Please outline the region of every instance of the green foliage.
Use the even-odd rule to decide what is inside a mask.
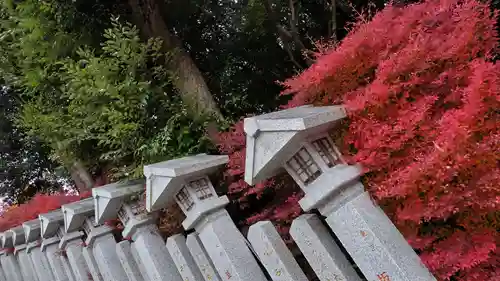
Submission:
[[[0,74],[10,73],[8,83],[20,89],[23,104],[16,123],[31,136],[36,136],[52,147],[52,157],[67,166],[76,161],[81,161],[93,170],[110,169],[112,179],[141,176],[143,164],[189,154],[206,151],[210,143],[204,132],[208,119],[193,120],[170,83],[173,78],[164,66],[170,55],[160,52],[161,40],[152,38],[145,43],[140,40],[138,29],[128,23],[121,23],[117,18],[113,18],[110,27],[103,32],[101,45],[98,49],[83,43],[82,36],[61,29],[50,4],[37,6],[31,1],[24,1],[14,7],[3,2],[0,45],[2,49]]]

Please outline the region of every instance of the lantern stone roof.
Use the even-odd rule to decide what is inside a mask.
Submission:
[[[9,231],[6,231],[2,233],[0,237],[2,246],[4,248],[12,248],[14,247],[13,240],[13,233]]]
[[[146,178],[146,209],[149,211],[157,210],[168,206],[174,199],[175,194],[181,189],[186,179],[206,175],[214,171],[228,162],[228,155],[216,155],[198,154],[200,155],[189,156],[144,166],[144,174]]]
[[[244,130],[247,136],[246,143],[245,181],[251,185],[255,184],[272,176],[281,168],[286,160],[299,149],[302,143],[314,135],[324,133],[330,130],[336,125],[338,120],[346,117],[346,112],[343,106],[329,106],[315,107],[307,105],[270,113],[244,119]]]
[[[57,234],[57,232],[60,227],[64,222],[64,218],[63,213],[61,209],[57,209],[57,210],[47,213],[38,215],[40,216],[39,217],[41,225],[41,234],[42,238],[49,238]]]
[[[124,202],[131,197],[139,194],[144,191],[144,180],[131,181],[119,182],[110,184],[95,188],[92,190],[93,198],[94,198],[95,214],[96,223],[101,224],[108,220],[115,219],[117,218],[117,214]]]
[[[26,239],[25,238],[25,233],[22,225],[17,227],[7,230],[12,233],[13,241],[13,245],[15,246],[23,244],[25,244]]]
[[[83,200],[63,205],[62,208],[64,219],[65,231],[69,233],[80,229],[83,225],[87,217],[94,215],[95,211],[94,200],[91,196],[91,198],[83,199]]]
[[[27,243],[33,242],[40,238],[41,236],[41,228],[40,221],[39,219],[35,219],[23,223],[22,227],[23,226]]]

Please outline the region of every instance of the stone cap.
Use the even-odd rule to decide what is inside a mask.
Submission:
[[[71,232],[75,231],[79,229],[83,226],[85,219],[90,216],[94,215],[95,211],[94,200],[92,197],[83,200],[63,205],[62,210],[64,217],[65,232]]]
[[[268,178],[274,176],[291,154],[295,153],[303,142],[314,135],[326,132],[332,128],[338,121],[346,116],[346,112],[343,106],[332,106],[314,107],[307,105],[261,115],[244,119],[244,130],[247,136],[246,143],[245,181],[251,185],[255,184]]]
[[[219,167],[228,163],[228,155],[214,155],[200,154],[198,155],[185,157],[162,162],[150,165],[144,166],[144,174],[146,178],[146,209],[151,212],[165,207],[173,200],[175,195],[181,188],[186,178],[194,177],[211,173]]]
[[[3,232],[0,237],[1,241],[1,244],[3,248],[12,248],[14,247],[13,240],[13,233],[8,231],[4,232]]]
[[[39,216],[41,227],[41,234],[42,238],[49,238],[55,235],[60,227],[64,222],[64,218],[63,213],[61,209],[58,209],[49,213],[41,214]]]
[[[39,219],[35,219],[23,223],[22,227],[23,226],[25,234],[25,238],[27,243],[33,242],[41,238],[41,226],[40,221]]]
[[[117,218],[117,213],[124,202],[131,197],[143,191],[144,191],[144,180],[137,180],[135,181],[120,182],[101,186],[92,190],[92,194],[94,199],[96,224],[97,223],[101,224],[108,220]]]
[[[9,232],[13,233],[12,234],[13,239],[12,239],[14,247],[15,246],[25,244],[25,234],[23,226],[21,225],[22,226],[18,226],[7,231]]]

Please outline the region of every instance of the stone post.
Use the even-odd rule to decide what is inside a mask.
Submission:
[[[60,209],[44,214],[40,214],[39,217],[41,225],[41,235],[43,239],[42,241],[41,250],[46,256],[55,278],[55,281],[74,281],[72,273],[69,269],[69,264],[66,259],[65,254],[59,248],[60,239],[58,235],[58,231],[63,224],[64,220],[62,211]]]
[[[208,254],[199,237],[198,233],[194,232],[187,236],[186,240],[186,244],[194,260],[202,274],[205,281],[220,281],[222,280],[218,274]]]
[[[3,253],[1,257],[1,264],[3,269],[4,269],[7,280],[12,281],[23,281],[23,278],[21,274],[21,270],[17,260],[14,254],[14,250],[13,237],[12,232],[6,231],[1,235],[1,239],[2,247],[4,248]]]
[[[95,211],[93,198],[88,198],[83,200],[63,205],[62,209],[64,217],[64,225],[66,233],[77,233],[77,237],[87,236],[86,242],[84,242],[76,238],[72,239],[72,243],[68,243],[68,249],[67,254],[74,267],[78,267],[80,269],[75,269],[75,275],[84,276],[82,273],[86,271],[85,275],[90,275],[94,281],[103,281],[103,278],[100,272],[92,250],[87,244],[93,244],[97,236],[95,231],[92,235],[91,233],[94,228],[94,224],[92,219],[89,220],[89,217],[93,217]],[[110,234],[111,229],[104,227],[104,231],[97,231],[97,233],[104,235]],[[76,271],[83,272],[77,275]]]
[[[275,281],[302,281],[308,279],[294,258],[292,254],[273,225],[270,221],[262,221],[250,226],[248,233],[248,239],[252,245],[255,252],[271,277]]]
[[[253,184],[276,175],[283,167],[304,191],[306,195],[298,202],[305,212],[316,209],[325,216],[328,224],[368,280],[417,281],[434,281],[435,279],[397,229],[378,206],[372,202],[359,180],[360,168],[346,164],[329,134],[346,114],[345,109],[341,106],[315,107],[303,106],[245,119],[244,127],[247,137],[245,172],[246,183]]]
[[[185,237],[181,234],[177,234],[168,238],[166,243],[167,247],[182,278],[186,281],[190,281],[203,280],[202,275],[186,245],[186,241]]]
[[[83,255],[83,245],[84,243],[82,239],[85,234],[81,231],[72,231],[74,232],[65,233],[62,237],[59,244],[59,248],[61,251],[65,251],[67,259],[74,275],[76,281],[88,281],[91,274],[85,259]]]
[[[137,262],[144,267],[147,277],[151,281],[159,281],[163,280],[178,281],[182,280],[166,248],[163,240],[156,225],[156,213],[148,213],[144,207],[143,203],[140,199],[144,189],[144,181],[131,182],[105,185],[101,187],[92,189],[96,208],[96,221],[100,223],[110,219],[114,219],[118,217],[124,225],[123,236],[131,239],[133,242],[132,246],[135,250],[138,258]]]
[[[229,157],[202,154],[149,165],[144,167],[144,173],[147,179],[146,190],[146,208],[151,211],[166,207],[174,199],[186,215],[186,219],[182,224],[186,230],[195,229],[213,262],[220,276],[224,280],[251,281],[266,281],[267,279],[261,269],[247,245],[247,241],[240,232],[224,208],[230,202],[226,196],[217,196],[208,175],[227,163]]]
[[[30,257],[27,252],[26,236],[24,230],[23,226],[19,226],[10,230],[13,236],[13,243],[15,247],[14,255],[16,256],[20,267],[21,273],[24,280],[29,280],[38,281],[38,278],[34,269],[33,263]]]
[[[136,259],[132,251],[131,242],[126,240],[117,243],[117,254],[130,281],[144,281],[144,279],[139,266],[136,261]],[[146,274],[144,270],[142,271]]]
[[[27,245],[26,251],[30,257],[32,261],[35,271],[39,281],[50,280],[54,280],[55,278],[52,272],[50,265],[46,256],[41,250],[41,227],[39,219],[36,219],[23,223],[23,227],[25,232]]]
[[[42,239],[42,252],[44,252],[48,260],[56,281],[74,281],[73,271],[72,271],[66,256],[66,253],[59,248],[59,243],[64,234],[64,230],[62,227],[64,223],[64,217],[61,209],[59,209],[48,213],[39,215]]]
[[[6,277],[5,273],[1,265],[1,256],[5,255],[4,254],[4,252],[2,251],[0,251],[0,281],[9,281],[6,278]]]

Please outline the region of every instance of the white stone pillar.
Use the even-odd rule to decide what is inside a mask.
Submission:
[[[4,250],[4,254],[0,257],[1,261],[0,261],[5,274],[8,281],[23,281],[23,280],[18,263],[13,254],[13,250]]]
[[[253,281],[268,281],[247,245],[245,239],[236,226],[225,209],[222,209],[208,215],[199,222],[195,227],[206,250],[218,272],[220,277],[224,280]]]
[[[326,220],[328,224],[348,251],[360,269],[368,280],[415,281],[427,281],[435,279],[418,257],[402,235],[386,215],[371,199],[367,192],[362,192],[350,201],[342,203],[332,200],[330,204],[320,209],[321,213],[326,216]],[[363,186],[358,183],[359,189]]]
[[[37,275],[39,281],[50,280],[54,280],[55,278],[50,267],[48,260],[45,254],[41,250],[41,226],[39,218],[34,220],[28,221],[23,223],[23,227],[27,244],[26,251],[30,258],[32,262],[35,274]]]
[[[297,245],[300,249],[319,279],[322,281],[342,280],[351,281],[360,281],[361,279],[354,270],[350,263],[337,245],[333,240],[329,232],[316,215],[310,214],[306,214],[300,216],[293,221],[291,226],[290,233]]]
[[[250,227],[247,235],[248,239],[252,245],[255,252],[271,277],[275,281],[303,281],[308,279],[294,258],[292,254],[273,225],[270,221],[262,221],[255,224]]]
[[[148,276],[148,279],[152,281],[160,281],[165,280],[180,281],[182,280],[168,251],[156,225],[150,224],[151,225],[140,226],[132,236],[133,243],[132,245],[135,249],[139,259],[138,261],[143,265]]]
[[[9,231],[5,231],[1,236],[1,241],[4,253],[1,257],[1,262],[2,266],[5,270],[6,277],[10,281],[23,281],[23,278],[19,264],[14,254],[14,250],[13,232]]]
[[[104,281],[118,281],[129,280],[124,270],[116,252],[116,242],[114,237],[112,234],[110,229],[102,229],[108,226],[101,226],[96,229],[98,231],[101,229],[108,233],[95,237],[91,243],[87,242],[88,248],[91,249],[97,264],[99,271],[102,276]]]
[[[12,242],[14,246],[14,255],[17,259],[20,268],[21,274],[24,280],[28,280],[39,281],[34,271],[33,264],[30,258],[27,253],[26,248],[27,248],[25,231],[22,225],[8,230],[12,235]]]
[[[89,247],[85,247],[82,249],[82,253],[91,274],[92,278],[93,281],[103,281],[103,278],[100,272],[96,261],[91,249],[87,248]]]
[[[26,244],[23,244],[15,247],[15,254],[17,257],[22,275],[24,280],[29,280],[38,281],[38,278],[35,271],[33,263],[31,259],[26,250],[27,246]]]
[[[116,248],[117,254],[130,281],[145,281],[140,270],[139,266],[136,261],[132,252],[131,245],[130,241],[125,240],[117,243]]]
[[[27,248],[27,252],[30,256],[34,266],[34,269],[40,281],[49,280],[55,280],[55,278],[48,260],[46,255],[42,252],[41,248],[41,244],[38,240],[33,242],[29,243]]]
[[[60,249],[65,251],[68,262],[74,277],[76,281],[88,281],[91,274],[84,257],[83,256],[83,243],[82,238],[84,235],[84,233],[80,231],[74,231],[76,232],[66,233],[61,240],[59,247]]]
[[[0,281],[9,281],[6,278],[5,272],[4,271],[1,265],[1,261],[0,263]],[[1,255],[3,254],[0,254],[0,261],[1,259]]]
[[[200,239],[198,233],[194,232],[187,236],[186,240],[186,244],[194,260],[202,274],[205,281],[220,281],[222,280],[218,274]]]
[[[186,245],[186,241],[185,237],[181,234],[177,234],[172,236],[167,239],[166,245],[169,252],[172,257],[177,268],[183,280],[189,281],[196,280],[203,280],[203,277]]]
[[[42,252],[46,255],[48,261],[54,275],[55,281],[73,281],[70,275],[68,276],[67,270],[65,265],[63,261],[63,257],[58,245],[59,245],[60,239],[57,237],[53,237],[49,238],[43,239],[41,248]]]

